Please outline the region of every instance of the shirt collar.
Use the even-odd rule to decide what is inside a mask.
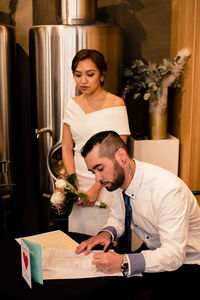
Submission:
[[[144,171],[139,161],[133,159],[135,163],[135,172],[132,180],[130,184],[126,190],[125,191],[126,194],[130,197],[134,199],[135,199],[137,192],[142,181],[143,176],[144,172]]]

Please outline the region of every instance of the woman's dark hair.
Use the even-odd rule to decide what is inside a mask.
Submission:
[[[78,52],[77,53],[74,58],[73,57],[71,68],[73,73],[73,75],[76,70],[77,66],[79,62],[86,59],[90,59],[96,66],[100,72],[101,76],[102,74],[103,76],[107,69],[107,65],[103,55],[102,53],[96,50],[92,49],[83,49]],[[103,85],[103,83],[100,84]]]
[[[122,148],[126,150],[127,153],[127,148],[124,142],[119,135],[119,134],[114,131],[103,131],[94,135],[86,142],[81,151],[81,155],[85,158],[90,151],[98,144],[100,145],[99,148],[99,156],[102,157],[106,157],[110,159],[114,159],[115,155],[119,148]]]

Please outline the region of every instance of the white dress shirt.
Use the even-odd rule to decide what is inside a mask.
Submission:
[[[125,192],[129,196],[133,214],[132,225],[133,229],[136,233],[144,242],[150,250],[145,250],[140,253],[128,254],[130,269],[130,275],[141,272],[153,272],[172,271],[177,269],[183,264],[200,264],[200,208],[195,197],[184,182],[174,174],[160,167],[139,161],[134,160],[136,165],[135,173],[131,183]],[[110,216],[104,229],[111,232],[114,239],[119,238],[124,232],[125,207],[121,188],[113,192],[114,198]]]

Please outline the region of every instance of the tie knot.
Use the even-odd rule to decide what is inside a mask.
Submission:
[[[126,191],[122,191],[123,197],[127,196],[125,192]]]

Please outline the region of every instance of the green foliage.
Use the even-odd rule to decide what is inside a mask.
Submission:
[[[164,79],[169,78],[173,76],[174,78],[171,86],[179,90],[180,86],[179,81],[175,79],[174,71],[177,65],[179,64],[180,56],[178,56],[172,60],[168,59],[163,59],[162,64],[158,65],[154,64],[146,64],[141,60],[136,60],[127,68],[125,68],[124,73],[125,84],[124,88],[122,92],[122,98],[126,101],[126,95],[131,92],[133,100],[139,99],[147,101],[153,96],[156,98],[157,94],[161,92],[162,83]]]

